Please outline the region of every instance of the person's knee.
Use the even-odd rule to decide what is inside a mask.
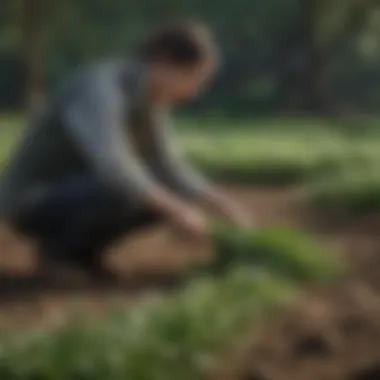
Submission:
[[[47,214],[48,209],[49,189],[44,187],[37,187],[28,191],[17,199],[7,211],[6,218],[10,225],[19,232],[27,235],[35,233],[41,229],[47,224],[49,217],[48,212]]]

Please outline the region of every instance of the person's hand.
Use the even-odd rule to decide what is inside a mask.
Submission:
[[[155,192],[150,194],[146,199],[146,205],[161,213],[165,218],[177,231],[181,235],[193,241],[203,242],[207,236],[207,223],[204,214],[197,208],[185,202],[174,195],[164,190],[156,190]]]
[[[171,194],[164,190],[156,189],[156,191],[151,193],[145,200],[147,206],[152,208],[163,215],[168,222],[176,229],[178,233],[193,240],[203,240],[206,236],[206,220],[203,214],[196,208],[180,199],[175,195]]]
[[[234,226],[239,228],[248,229],[254,227],[253,219],[239,204],[235,202],[230,198],[226,196],[220,191],[216,191],[210,194],[207,200],[208,202],[216,212],[218,214],[234,225]]]
[[[224,205],[223,212],[223,213],[228,220],[230,222],[235,226],[239,228],[245,229],[249,229],[255,226],[251,217],[247,212],[237,205],[233,204],[226,204],[228,205]]]
[[[172,216],[170,220],[174,227],[178,232],[182,236],[193,241],[202,242],[207,238],[207,225],[206,220],[203,214],[198,209],[187,206],[180,207]]]

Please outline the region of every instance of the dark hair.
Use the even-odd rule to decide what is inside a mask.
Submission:
[[[216,59],[217,53],[217,49],[211,31],[204,25],[200,23],[190,22],[183,22],[166,26],[158,30],[144,41],[138,49],[139,56],[146,62],[151,62],[157,60],[164,60],[176,65],[188,66],[202,62],[209,59]]]

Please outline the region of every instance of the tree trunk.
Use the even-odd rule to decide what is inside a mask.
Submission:
[[[23,38],[23,44],[22,48],[25,79],[25,105],[27,114],[30,115],[41,107],[43,100],[44,76],[44,18],[45,0],[22,0],[21,5],[21,23]]]
[[[305,108],[312,113],[325,114],[334,114],[339,111],[339,106],[335,100],[331,99],[331,95],[328,88],[326,74],[326,68],[327,64],[341,47],[348,41],[357,35],[365,24],[371,11],[379,4],[378,0],[363,0],[359,2],[353,8],[344,26],[331,40],[327,46],[320,46],[316,38],[318,30],[317,19],[318,7],[321,5],[319,0],[302,0],[301,4],[303,16],[304,30],[304,47],[307,54],[307,66],[304,74]]]
[[[317,23],[319,0],[301,0],[302,8],[303,32],[304,50],[306,53],[304,72],[301,78],[303,82],[304,97],[304,107],[307,112],[315,113],[318,114],[327,112],[328,103],[327,98],[328,98],[325,74],[325,56],[317,40]]]

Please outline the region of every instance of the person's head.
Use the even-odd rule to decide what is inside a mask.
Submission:
[[[157,31],[151,36],[140,46],[139,53],[140,58],[145,62],[147,70],[147,85],[154,89],[160,98],[167,102],[177,102],[189,99],[197,95],[198,92],[207,79],[213,74],[217,67],[218,61],[218,55],[216,46],[211,33],[204,25],[197,23],[180,23],[164,27]]]

